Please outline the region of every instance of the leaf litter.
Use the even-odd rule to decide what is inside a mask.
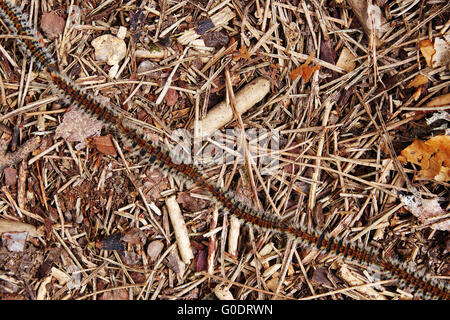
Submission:
[[[267,163],[214,163],[213,158],[201,168],[211,181],[229,190],[239,190],[245,184],[247,201],[287,220],[320,227],[335,236],[359,237],[362,242],[383,251],[383,255],[413,262],[433,276],[445,277],[450,267],[441,243],[448,243],[448,116],[449,25],[444,18],[449,8],[445,1],[329,1],[319,5],[317,1],[188,1],[148,2],[74,5],[70,14],[59,2],[48,2],[44,11],[25,6],[42,35],[41,40],[55,55],[62,71],[93,96],[100,98],[155,141],[176,147],[170,135],[179,128],[190,129],[222,102],[230,111],[229,98],[257,78],[264,82],[264,91],[245,111],[219,125],[218,129],[258,128],[279,134],[278,169],[271,172]],[[114,135],[113,130],[77,111],[77,106],[61,106],[48,88],[48,80],[42,73],[30,74],[22,61],[23,54],[10,38],[1,38],[3,58],[0,62],[0,219],[29,226],[28,234],[11,247],[11,232],[26,232],[1,229],[0,272],[0,297],[23,299],[204,299],[210,297],[221,299],[402,299],[406,297],[384,285],[357,290],[348,287],[370,285],[364,268],[296,246],[275,234],[260,232],[222,214],[214,217],[215,204],[200,190],[185,185],[176,177],[166,176]],[[192,256],[188,259],[180,249],[165,201],[172,196],[176,196]],[[404,257],[411,243],[418,250]],[[403,171],[394,165],[398,155]],[[203,142],[202,150],[209,147],[210,141]]]

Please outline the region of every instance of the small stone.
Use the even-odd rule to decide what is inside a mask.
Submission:
[[[96,38],[92,41],[92,45],[95,49],[95,59],[99,61],[105,61],[109,65],[113,66],[117,64],[125,57],[127,49],[126,45],[124,40],[110,34],[106,34]]]
[[[116,37],[123,40],[124,39],[126,35],[127,29],[126,27],[120,26],[117,34]]]

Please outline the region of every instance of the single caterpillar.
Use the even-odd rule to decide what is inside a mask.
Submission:
[[[322,252],[358,262],[365,265],[386,270],[399,282],[399,287],[409,291],[419,298],[428,299],[441,299],[446,300],[450,299],[448,288],[429,277],[411,269],[394,259],[383,258],[380,253],[372,248],[368,250],[350,243],[344,239],[336,239],[323,232],[297,225],[287,225],[278,218],[242,204],[230,192],[226,192],[210,183],[195,166],[189,164],[177,163],[170,157],[170,152],[164,148],[145,138],[143,134],[124,123],[119,113],[104,106],[93,97],[81,89],[57,70],[56,62],[40,42],[31,39],[36,39],[35,32],[30,28],[24,15],[15,7],[6,1],[0,0],[0,16],[7,24],[12,31],[21,36],[19,40],[29,56],[35,59],[40,70],[48,73],[55,90],[65,103],[77,105],[88,114],[110,126],[123,138],[132,144],[133,148],[139,147],[141,156],[149,156],[150,163],[167,173],[180,176],[186,182],[190,182],[206,189],[222,208],[246,223],[261,229],[281,233],[297,240],[303,245],[318,249]]]
[[[40,42],[36,41],[37,37],[36,33],[29,25],[24,14],[20,12],[20,10],[8,2],[6,1],[0,1],[0,16],[14,33],[19,36],[17,40],[27,52],[28,56],[34,57],[37,65],[40,70],[56,70],[56,61],[48,51],[43,46]]]

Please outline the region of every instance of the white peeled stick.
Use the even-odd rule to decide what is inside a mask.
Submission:
[[[264,98],[270,90],[270,80],[261,77],[256,79],[255,79],[238,91],[235,96],[237,113],[243,114]],[[208,137],[215,131],[222,127],[232,120],[234,116],[231,106],[228,105],[226,101],[222,101],[211,109],[203,119],[198,122],[198,129],[199,137]]]
[[[187,228],[181,212],[181,210],[175,196],[172,196],[166,199],[166,203],[169,215],[174,231],[180,255],[182,259],[185,264],[189,264],[191,259],[195,258],[194,257],[190,244]]]

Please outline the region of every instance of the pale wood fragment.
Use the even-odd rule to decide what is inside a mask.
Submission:
[[[236,108],[239,114],[243,114],[264,98],[270,90],[270,81],[264,78],[258,78],[246,85],[246,86],[236,93],[235,97],[236,101]],[[199,133],[201,137],[206,137],[210,135],[215,131],[221,128],[233,119],[233,113],[231,108],[225,100],[212,108],[202,120],[198,122]]]
[[[194,257],[190,244],[187,228],[184,220],[182,215],[180,207],[176,200],[176,196],[174,195],[166,199],[166,203],[168,210],[169,215],[174,231],[180,255],[184,263],[189,264],[191,259],[195,258]]]

